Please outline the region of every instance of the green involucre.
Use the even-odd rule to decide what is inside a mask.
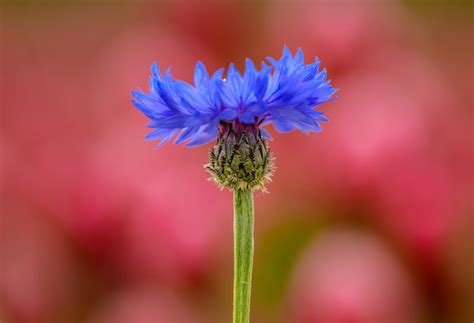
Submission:
[[[219,136],[216,145],[209,151],[209,164],[204,166],[212,176],[213,181],[221,188],[227,187],[233,190],[248,190],[259,189],[265,191],[265,183],[271,180],[271,176],[274,168],[273,159],[266,140],[262,136],[259,128],[254,125],[233,124],[225,123],[220,126]]]

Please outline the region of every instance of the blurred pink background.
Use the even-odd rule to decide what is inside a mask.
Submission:
[[[470,1],[320,0],[221,0],[23,1],[9,0],[1,5],[0,137],[0,322],[5,323],[218,323],[230,321],[232,288],[232,193],[215,188],[202,168],[211,145],[192,149],[169,145],[157,151],[144,138],[146,118],[130,104],[130,89],[146,88],[150,64],[155,59],[162,67],[173,66],[174,76],[190,81],[195,62],[202,59],[211,70],[233,62],[242,68],[245,56],[260,61],[268,55],[277,57],[285,43],[294,51],[301,46],[308,61],[318,55],[339,91],[339,99],[322,107],[330,119],[321,134],[275,134],[271,146],[277,159],[277,172],[267,194],[256,194],[256,251],[252,305],[252,323],[454,323],[474,320],[473,131],[473,7]]]

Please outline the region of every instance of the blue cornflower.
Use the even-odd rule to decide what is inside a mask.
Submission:
[[[150,93],[132,91],[134,105],[151,119],[148,126],[156,129],[144,138],[159,141],[159,146],[176,137],[175,143],[186,143],[186,146],[196,146],[217,139],[216,143],[209,151],[209,163],[203,167],[211,174],[211,178],[220,188],[227,187],[233,191],[234,199],[234,274],[233,323],[250,323],[250,308],[253,255],[254,249],[254,210],[253,191],[259,189],[265,191],[265,184],[270,181],[274,170],[274,160],[267,141],[271,137],[263,127],[271,122],[278,132],[286,132],[297,129],[303,132],[317,132],[321,130],[319,122],[327,120],[322,112],[315,110],[316,106],[331,100],[336,91],[327,79],[326,70],[319,71],[320,63],[318,59],[313,64],[305,64],[301,49],[293,56],[285,45],[282,57],[278,60],[268,57],[268,63],[262,62],[261,68],[257,69],[251,59],[247,59],[244,73],[242,75],[232,63],[228,68],[226,78],[223,78],[223,69],[218,70],[210,76],[203,63],[198,62],[195,69],[193,85],[172,78],[169,68],[163,76],[155,62],[152,66],[149,83]]]
[[[332,100],[336,89],[330,85],[325,68],[320,72],[320,62],[317,58],[313,64],[305,64],[301,48],[293,55],[285,45],[282,57],[278,60],[268,58],[268,64],[262,61],[261,68],[257,69],[251,59],[246,59],[245,70],[242,75],[232,63],[228,68],[226,78],[223,78],[224,68],[219,69],[210,76],[203,63],[197,62],[194,75],[194,85],[178,80],[173,79],[169,68],[163,76],[157,64],[153,63],[149,82],[150,94],[139,91],[132,91],[134,105],[151,119],[148,126],[156,129],[144,138],[148,140],[159,140],[159,147],[175,137],[175,144],[186,142],[186,146],[196,146],[215,140],[223,124],[256,125],[263,138],[272,139],[263,127],[271,122],[278,132],[286,132],[296,129],[305,133],[321,131],[320,121],[328,121],[322,112],[315,110],[316,106]]]

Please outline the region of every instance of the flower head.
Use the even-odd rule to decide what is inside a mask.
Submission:
[[[132,91],[134,105],[151,119],[148,126],[156,129],[144,138],[150,140],[159,140],[159,146],[176,137],[175,144],[186,143],[186,146],[196,146],[215,140],[219,133],[219,125],[226,123],[255,125],[264,138],[270,139],[270,136],[263,127],[271,122],[278,132],[286,132],[296,129],[306,133],[321,131],[320,121],[328,121],[322,112],[315,110],[316,106],[331,100],[336,90],[327,79],[326,70],[319,71],[320,63],[318,59],[312,64],[305,64],[301,48],[294,56],[285,45],[282,57],[278,60],[268,57],[268,63],[262,62],[260,70],[256,68],[252,60],[247,59],[244,74],[240,73],[234,65],[230,65],[225,79],[222,68],[209,75],[203,63],[197,62],[194,75],[194,85],[178,80],[173,79],[169,68],[163,76],[157,64],[153,63],[149,82],[150,92]]]

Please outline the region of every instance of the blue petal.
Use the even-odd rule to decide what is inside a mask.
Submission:
[[[282,54],[284,58],[292,58],[292,56],[291,52],[288,47],[287,45],[284,45],[283,49],[283,53]]]
[[[268,85],[270,73],[270,68],[264,63],[262,63],[262,68],[258,76],[257,77],[255,84],[255,91],[254,89],[255,95],[257,100],[262,100],[266,92]]]
[[[154,140],[161,139],[173,133],[173,131],[168,129],[157,129],[153,131],[146,135],[144,139],[147,140]]]
[[[205,144],[212,141],[216,139],[218,132],[217,125],[213,126],[211,125],[207,125],[202,127],[196,135],[194,139],[193,139],[184,145],[187,147],[191,147],[200,145]]]
[[[233,108],[227,108],[223,110],[222,110],[219,115],[221,120],[230,121],[235,120],[233,119],[237,118],[237,110]]]
[[[152,77],[157,79],[160,80],[162,79],[161,73],[158,65],[157,62],[153,62],[151,68]]]
[[[158,149],[169,141],[176,135],[177,131],[176,129],[175,131],[171,132],[168,136],[162,139],[155,147],[157,149]]]
[[[209,76],[206,69],[204,64],[203,63],[199,61],[196,65],[195,67],[194,80],[195,87],[201,90],[205,90],[208,88],[209,80]]]
[[[272,136],[270,134],[266,129],[262,128],[260,128],[260,130],[262,137],[266,139],[271,141],[272,140],[273,140]]]
[[[220,94],[223,84],[222,77],[224,69],[220,67],[212,76],[209,85],[209,89],[208,96],[212,105],[213,108],[217,111],[221,105],[222,101]]]
[[[251,124],[255,123],[255,117],[249,114],[240,114],[238,117],[239,121],[242,123]]]
[[[181,143],[187,140],[195,134],[199,129],[199,127],[190,127],[183,129],[176,139],[174,143],[177,144]]]
[[[234,64],[230,64],[229,69],[227,75],[227,82],[229,90],[229,94],[236,104],[239,104],[241,100],[242,96],[242,91],[243,81],[242,77],[236,68]]]
[[[244,105],[249,103],[250,102],[255,99],[253,92],[255,88],[255,85],[257,73],[255,66],[252,60],[248,59],[246,59],[246,66],[244,75],[244,79],[242,91],[241,95],[242,97],[243,102],[242,102]]]
[[[188,113],[192,113],[196,111],[196,110],[204,112],[209,110],[209,108],[211,105],[205,96],[200,96],[196,89],[189,84],[185,82],[179,81],[175,81],[175,87],[179,94],[179,98],[182,104],[187,108],[186,111]]]
[[[273,120],[273,124],[275,128],[278,132],[284,133],[292,131],[294,128],[294,126],[290,123],[286,121],[282,120],[275,120],[277,119]]]
[[[304,62],[304,58],[303,53],[301,48],[299,48],[294,58],[294,65],[297,66],[302,65]]]

